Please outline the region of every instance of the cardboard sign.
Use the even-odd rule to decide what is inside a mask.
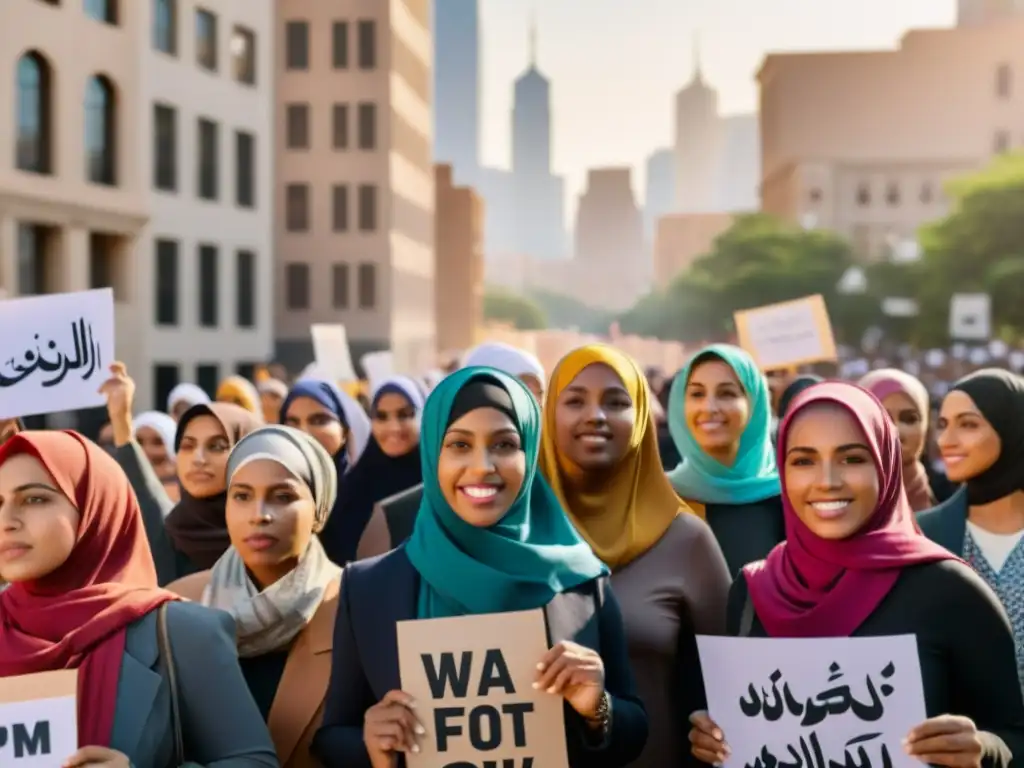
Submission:
[[[800,299],[736,312],[734,318],[737,335],[737,344],[751,355],[762,370],[794,368],[801,365],[837,360],[837,352],[833,332],[823,297],[819,294]]]
[[[347,332],[344,326],[340,324],[315,324],[310,326],[310,330],[316,365],[329,373],[328,379],[336,381],[351,381],[357,378],[352,364],[350,347],[347,338]]]
[[[979,293],[977,294],[956,294],[951,297],[949,319],[949,334],[951,339],[963,341],[988,341],[991,336],[991,297],[987,294]]]
[[[0,301],[0,407],[0,418],[12,418],[102,406],[106,400],[97,391],[109,375],[108,366],[115,359],[114,338],[114,302],[112,288],[79,292],[43,295]]]
[[[78,750],[77,713],[77,670],[60,670],[56,671],[0,679],[0,766],[15,768],[55,768]]]
[[[548,649],[543,611],[533,611],[399,622],[397,630],[402,689],[417,701],[416,713],[427,732],[420,742],[421,752],[405,754],[409,768],[568,768],[562,697],[533,689],[537,664]]]

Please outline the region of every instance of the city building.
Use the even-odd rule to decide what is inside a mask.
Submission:
[[[673,211],[675,203],[675,154],[672,148],[664,148],[654,151],[646,161],[644,204],[643,211],[645,239],[649,242],[653,240],[659,218]]]
[[[195,381],[212,390],[219,377],[266,360],[271,350],[269,290],[269,152],[259,150],[269,144],[270,48],[267,4],[236,0],[208,0],[201,9],[187,0],[53,2],[6,0],[0,7],[0,50],[12,52],[0,62],[0,101],[17,106],[0,128],[0,179],[0,284],[8,297],[111,286],[114,290],[118,354],[136,381],[138,408],[163,407],[166,394],[177,381]]]
[[[275,308],[278,359],[298,371],[314,357],[308,326],[314,323],[344,323],[355,362],[368,351],[391,349],[398,370],[414,371],[429,368],[436,360],[434,293],[434,178],[432,148],[430,0],[397,0],[369,3],[339,0],[280,0],[275,3],[278,56],[276,79],[276,235]]]
[[[474,185],[478,183],[481,158],[481,38],[479,0],[433,0],[433,32],[435,55],[433,76],[434,90],[434,156],[436,162],[453,165],[456,183]]]
[[[1024,0],[957,0],[958,26],[964,26],[1002,21],[1017,17],[1024,17]]]
[[[672,214],[658,218],[654,244],[654,281],[656,286],[664,288],[676,277],[690,268],[696,259],[712,251],[715,240],[734,223],[735,215],[727,213],[706,213],[702,214]]]
[[[1024,47],[1023,18],[994,24],[907,32],[896,50],[768,55],[759,73],[762,159],[761,209],[807,226],[832,230],[850,238],[856,251],[865,259],[883,258],[914,237],[921,225],[945,215],[950,207],[943,188],[947,181],[986,164],[994,155],[1024,147]]]
[[[477,331],[483,324],[484,266],[483,244],[484,202],[472,188],[454,185],[452,166],[443,164],[435,166],[435,191],[436,274],[441,277],[435,284],[437,345],[440,350],[464,350],[474,345]]]

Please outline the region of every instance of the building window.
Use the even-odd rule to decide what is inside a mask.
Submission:
[[[285,55],[287,70],[307,70],[309,65],[309,32],[308,23],[304,21],[289,21],[286,25],[286,48]]]
[[[84,0],[84,11],[87,16],[97,21],[112,25],[118,25],[117,0]]]
[[[1004,63],[998,66],[996,73],[996,94],[998,98],[1006,100],[1012,98],[1012,70],[1009,64]]]
[[[359,230],[366,232],[371,232],[377,230],[377,185],[364,184],[359,186],[358,210],[359,224]]]
[[[154,48],[159,51],[173,56],[177,55],[177,23],[178,15],[177,0],[153,0],[153,38],[152,43]]]
[[[348,42],[349,32],[349,24],[345,21],[334,21],[332,29],[332,61],[334,69],[347,69],[349,66],[349,46]]]
[[[236,364],[235,369],[236,374],[249,381],[255,381],[256,378],[257,364],[253,363],[240,362]]]
[[[256,314],[256,256],[253,251],[241,250],[236,253],[236,323],[239,328],[255,328]]]
[[[376,68],[376,25],[374,20],[360,20],[358,23],[358,58],[359,68],[365,70],[370,70]]]
[[[116,301],[123,301],[127,299],[125,286],[122,280],[122,273],[120,269],[121,238],[116,235],[98,232],[90,232],[88,241],[89,255],[89,289],[97,289],[108,288],[112,289]]]
[[[169,105],[155,104],[153,113],[154,129],[154,187],[160,191],[171,192],[177,192],[177,110]]]
[[[933,202],[934,196],[933,186],[928,182],[924,182],[921,187],[920,198],[921,203],[926,204]]]
[[[376,147],[377,120],[376,119],[376,105],[373,103],[360,103],[358,107],[358,139],[359,149],[364,150],[374,150]]]
[[[220,382],[220,374],[219,365],[215,363],[208,363],[196,365],[196,383],[211,399],[215,398],[217,389]]]
[[[116,185],[116,109],[114,88],[106,76],[98,75],[90,78],[86,86],[85,103],[85,128],[86,174],[88,180],[97,184]]]
[[[347,150],[349,146],[349,105],[345,103],[334,103],[332,113],[332,124],[333,146],[334,150]]]
[[[309,230],[309,185],[296,183],[286,185],[286,229],[290,232],[304,232]]]
[[[309,149],[309,104],[293,104],[286,105],[286,145],[288,149]]]
[[[993,150],[995,154],[1003,154],[1009,152],[1011,145],[1011,137],[1009,131],[997,131],[994,137],[993,146]]]
[[[155,323],[160,326],[177,326],[179,321],[179,299],[178,295],[179,273],[179,244],[175,241],[162,239],[158,239],[155,244],[156,258],[155,281],[155,306],[156,310]]]
[[[219,292],[218,277],[218,251],[216,246],[205,244],[199,246],[198,292],[199,296],[199,326],[209,328],[215,328],[218,324],[218,296]]]
[[[863,183],[857,186],[856,199],[858,206],[863,207],[870,205],[871,199],[871,194],[869,185]]]
[[[17,70],[17,107],[16,166],[19,170],[48,175],[52,173],[52,71],[46,60],[37,52],[28,52],[19,59]]]
[[[309,306],[310,285],[309,274],[309,265],[294,263],[286,265],[286,302],[288,310],[308,310]]]
[[[256,183],[256,176],[255,135],[242,131],[235,131],[236,194],[236,205],[241,208],[251,209],[255,207]]]
[[[361,263],[358,268],[358,301],[360,309],[370,309],[374,308],[376,301],[376,276],[375,265],[370,263]]]
[[[219,196],[219,175],[218,171],[219,153],[218,149],[219,139],[219,129],[216,123],[208,119],[200,118],[197,123],[198,137],[198,145],[197,194],[200,199],[211,201],[216,201]]]
[[[234,26],[231,41],[231,52],[234,78],[238,82],[245,85],[256,85],[256,40],[254,32],[242,26]]]
[[[48,248],[51,232],[45,226],[21,222],[18,226],[17,286],[19,295],[36,295],[46,293],[48,286],[48,276],[50,272],[48,268]]]
[[[891,207],[897,207],[900,203],[900,189],[898,183],[893,182],[888,185],[886,191],[886,202]]]
[[[332,304],[334,309],[344,310],[348,309],[350,288],[349,287],[349,264],[334,264],[332,271]]]
[[[196,61],[200,67],[211,72],[216,72],[218,68],[218,52],[217,39],[218,25],[216,15],[209,11],[202,9],[196,9],[195,18],[195,29]]]
[[[347,185],[335,185],[332,189],[332,227],[334,232],[344,232],[349,230],[349,198]]]
[[[180,371],[178,365],[172,364],[154,364],[153,369],[153,381],[154,385],[153,402],[157,408],[162,408],[167,402],[173,389],[180,383]]]

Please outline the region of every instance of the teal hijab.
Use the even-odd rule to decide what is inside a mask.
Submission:
[[[421,428],[421,460],[424,484],[423,498],[412,535],[405,546],[407,555],[421,578],[417,617],[432,618],[527,610],[543,607],[556,595],[608,572],[574,528],[548,484],[537,471],[541,424],[540,409],[532,393],[517,379],[492,368],[472,367],[449,374],[431,393],[423,410]],[[478,380],[496,384],[509,394],[526,456],[526,474],[519,494],[504,518],[489,528],[477,528],[463,521],[446,502],[438,481],[438,463],[452,408],[461,389]]]
[[[669,395],[668,424],[671,437],[681,457],[681,463],[668,475],[676,492],[685,499],[705,504],[743,504],[757,502],[780,494],[781,490],[772,437],[771,397],[766,378],[749,355],[737,346],[716,343],[699,351],[675,377]],[[724,465],[704,452],[691,433],[685,421],[685,394],[694,363],[704,362],[708,357],[719,358],[733,369],[749,400],[749,420],[741,436],[737,457],[733,467]]]

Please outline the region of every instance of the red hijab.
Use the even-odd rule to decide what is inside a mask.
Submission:
[[[871,615],[893,586],[905,566],[959,558],[921,534],[903,487],[902,462],[898,433],[880,402],[865,390],[847,382],[826,382],[809,388],[797,396],[779,430],[777,451],[779,467],[784,469],[788,432],[797,414],[816,403],[833,403],[846,409],[858,423],[877,467],[880,487],[878,503],[872,516],[856,534],[844,540],[827,540],[817,537],[801,522],[788,499],[784,470],[780,472],[787,539],[775,547],[764,561],[746,566],[743,571],[755,612],[770,637],[848,637]]]
[[[106,452],[74,431],[29,431],[15,435],[0,448],[0,466],[13,455],[28,453],[40,461],[55,481],[55,485],[80,511],[77,543],[66,561],[49,575],[34,581],[14,583],[0,594],[0,678],[63,669],[79,668],[78,697],[79,744],[83,746],[109,746],[127,626],[176,596],[157,587],[157,577],[136,496],[122,470]]]

